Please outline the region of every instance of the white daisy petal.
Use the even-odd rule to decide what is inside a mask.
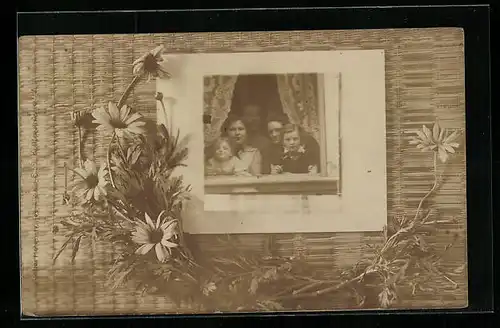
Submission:
[[[160,215],[158,215],[155,226],[155,229],[159,229],[161,217],[161,213]]]
[[[413,140],[412,138],[409,142],[409,144],[414,145],[419,144],[421,141],[415,138]]]
[[[98,185],[96,188],[97,190],[97,188],[100,189],[100,194],[104,196],[107,196],[107,192],[105,188],[105,186]],[[107,182],[106,183],[107,185]]]
[[[112,120],[119,120],[120,116],[120,113],[118,107],[113,102],[109,102],[108,104],[108,108],[109,114]]]
[[[444,141],[443,140],[443,136],[444,137],[446,131],[445,129],[441,129],[439,136],[437,141],[440,142]]]
[[[88,159],[84,162],[84,169],[91,175],[97,175],[97,170],[95,162],[92,161]]]
[[[145,218],[148,225],[153,229],[155,229],[155,226],[147,212],[145,212]]]
[[[120,121],[125,121],[125,119],[129,116],[130,110],[131,110],[129,106],[125,105],[120,109]]]
[[[151,241],[147,232],[143,230],[138,230],[132,234],[132,239],[135,243],[142,244],[148,243]]]
[[[99,187],[95,187],[97,188],[94,188],[94,194],[93,196],[96,201],[100,201],[101,195],[101,189]]]
[[[150,52],[153,56],[158,57],[160,54],[161,56],[162,50],[163,52],[164,47],[165,46],[161,45],[156,47]]]
[[[74,170],[77,175],[81,178],[84,179],[88,177],[89,175],[89,171],[88,173],[85,169],[81,168],[75,168]]]
[[[141,246],[134,252],[137,254],[144,255],[146,254],[153,248],[154,244],[145,244]]]
[[[147,123],[144,121],[138,120],[133,122],[129,124],[128,123],[128,127],[140,127],[145,125]]]
[[[114,127],[106,122],[101,124],[96,127],[96,130],[101,131],[107,133],[112,133],[114,131]]]
[[[93,111],[92,115],[96,121],[104,122],[108,122],[111,118],[108,112],[103,108],[100,108]]]
[[[75,193],[78,198],[83,198],[81,197],[85,198],[84,196],[88,193],[89,189],[90,188],[83,188],[79,190]]]
[[[127,125],[128,125],[137,120],[143,118],[141,117],[143,116],[138,113],[134,113],[128,117],[124,123]]]
[[[459,147],[459,143],[455,143],[457,142],[453,143],[448,143],[447,145],[451,147],[458,148]]]
[[[146,54],[141,55],[138,59],[134,61],[132,65],[135,66],[140,64],[143,63],[148,54],[149,53],[144,53]]]
[[[449,145],[443,145],[444,149],[448,152],[451,153],[455,153],[455,149]]]
[[[158,259],[160,262],[164,262],[166,259],[168,255],[167,256],[167,252],[165,248],[161,243],[157,243],[155,247],[156,254]]]
[[[174,248],[178,246],[177,244],[164,239],[162,239],[161,244],[165,246],[166,247],[168,248],[166,249],[173,248]]]
[[[444,139],[443,143],[447,144],[453,142],[458,136],[458,131],[455,131],[449,135]]]
[[[433,127],[432,135],[434,140],[437,141],[439,138],[440,127],[438,122],[436,121]]]
[[[86,195],[85,194],[85,199],[86,201],[90,201],[92,198],[94,193],[94,189],[89,189]]]
[[[98,177],[100,182],[107,174],[107,170],[105,165],[102,165],[99,170],[98,173]]]
[[[174,235],[176,226],[177,226],[177,222],[175,221],[168,221],[161,226],[161,230],[164,232],[164,236],[168,239],[169,239]]]
[[[423,132],[425,135],[426,139],[428,139],[428,140],[432,138],[432,134],[429,128],[427,128],[424,124],[423,128]]]
[[[420,138],[422,141],[426,139],[426,137],[424,133],[422,131],[418,130],[417,132],[416,130],[416,133]]]

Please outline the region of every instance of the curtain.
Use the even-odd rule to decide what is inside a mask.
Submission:
[[[291,123],[298,124],[302,126],[304,130],[315,138],[319,142],[320,140],[317,93],[317,74],[285,74],[277,76],[277,84],[284,113],[287,115]]]
[[[205,146],[210,145],[214,140],[220,136],[221,128],[224,122],[227,118],[231,108],[231,103],[235,84],[237,80],[237,76],[209,76],[204,78],[204,115],[207,115],[211,116],[211,124],[205,124]]]

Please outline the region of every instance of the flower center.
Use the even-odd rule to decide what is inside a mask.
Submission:
[[[98,185],[99,181],[97,176],[92,174],[93,175],[88,176],[86,180],[87,185],[90,190],[90,188],[94,188]]]
[[[123,129],[127,127],[127,126],[123,121],[118,119],[119,120],[111,120],[111,122],[110,123],[113,128],[118,129]]]
[[[155,72],[157,68],[157,61],[154,55],[150,54],[148,54],[144,60],[144,68],[146,72]]]
[[[163,231],[159,229],[157,230],[153,230],[151,233],[150,237],[151,243],[156,244],[156,243],[160,243],[163,237]]]

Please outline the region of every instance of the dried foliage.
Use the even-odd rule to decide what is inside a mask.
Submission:
[[[97,164],[88,159],[80,161],[82,167],[74,169],[78,182],[71,198],[65,193],[64,204],[78,204],[79,208],[71,217],[62,221],[60,231],[66,231],[67,239],[55,257],[54,262],[64,249],[71,247],[73,261],[78,251],[82,239],[86,238],[95,243],[113,243],[117,251],[109,273],[109,288],[117,288],[128,281],[144,292],[165,294],[178,305],[189,303],[198,311],[283,311],[313,307],[311,298],[321,302],[323,308],[340,300],[349,308],[390,307],[397,305],[402,291],[409,290],[412,294],[432,292],[429,282],[441,279],[454,288],[458,287],[452,277],[463,272],[465,265],[448,272],[441,268],[441,259],[451,245],[442,250],[433,248],[425,239],[440,225],[449,221],[439,219],[437,214],[426,202],[442,182],[438,159],[444,164],[459,145],[455,142],[458,132],[448,133],[436,123],[432,130],[424,126],[410,143],[433,155],[435,181],[418,205],[414,215],[392,218],[384,232],[384,242],[380,245],[372,245],[370,251],[375,256],[360,261],[354,266],[337,273],[334,279],[326,278],[303,258],[265,257],[257,253],[233,253],[238,248],[230,237],[224,241],[228,252],[220,251],[220,257],[194,256],[186,240],[182,227],[182,206],[189,197],[190,187],[184,185],[182,176],[175,176],[175,168],[182,166],[188,154],[188,138],[179,139],[179,134],[174,135],[163,125],[157,125],[154,133],[149,134],[143,129],[142,116],[124,105],[125,98],[142,77],[159,75],[146,70],[161,67],[149,62],[139,70],[118,105],[108,104],[108,109],[96,109],[93,113],[97,127],[105,125],[101,130],[108,133],[110,140],[107,159],[98,172]],[[149,61],[159,57],[159,50],[155,49],[154,55],[146,56]],[[74,124],[80,130],[81,124]]]

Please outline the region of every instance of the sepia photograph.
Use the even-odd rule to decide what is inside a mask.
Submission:
[[[34,318],[56,316],[95,316],[383,310],[461,308],[468,307],[468,285],[464,73],[464,35],[462,29],[450,28],[414,29],[132,34],[42,35],[19,37],[19,140],[21,305],[23,316]]]
[[[269,233],[359,231],[381,231],[386,221],[387,211],[385,71],[384,53],[382,49],[368,50],[259,52],[179,54],[165,54],[162,58],[171,75],[169,79],[158,79],[156,91],[163,96],[163,101],[158,107],[158,122],[164,122],[182,137],[188,138],[189,155],[185,165],[175,171],[191,186],[191,197],[185,208],[185,229],[192,233],[206,234],[229,233]]]
[[[204,78],[204,117],[205,163],[205,190],[207,194],[216,193],[322,194],[335,194],[339,192],[339,155],[336,147],[327,147],[327,143],[338,144],[339,133],[329,133],[333,140],[326,140],[326,127],[338,128],[338,115],[331,115],[337,122],[327,122],[325,116],[323,75],[312,73],[298,73],[296,74],[263,74],[228,76],[208,76]],[[221,126],[210,121],[212,117],[227,117]]]

